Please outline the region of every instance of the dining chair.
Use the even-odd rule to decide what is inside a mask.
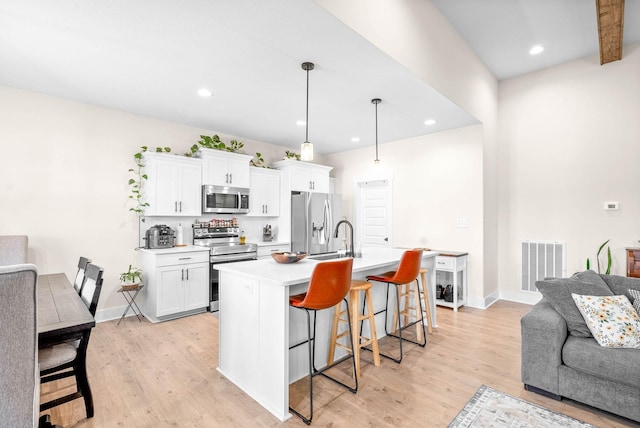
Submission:
[[[0,266],[4,266],[20,264],[26,264],[28,256],[28,237],[25,235],[0,235]]]
[[[85,277],[85,273],[87,264],[93,262],[89,259],[81,256],[77,265],[78,269],[74,282],[74,288],[80,296],[81,294],[83,284],[84,286]]]
[[[318,263],[313,270],[307,292],[289,297],[291,307],[306,311],[307,327],[307,340],[289,347],[292,349],[306,343],[308,348],[309,368],[309,418],[305,417],[301,413],[290,406],[290,411],[302,419],[308,426],[311,422],[313,417],[313,376],[321,375],[346,388],[353,393],[357,392],[358,386],[352,328],[348,322],[350,335],[350,354],[319,370],[315,366],[315,344],[317,311],[335,307],[338,303],[344,300],[347,308],[348,318],[350,320],[349,304],[345,298],[351,287],[351,282],[353,259],[349,258],[341,260]],[[344,361],[350,357],[353,361],[353,376],[355,380],[355,387],[350,386],[324,373],[330,368]],[[313,331],[311,327],[310,312],[313,312]]]
[[[37,427],[38,417],[39,391],[37,349],[37,293],[36,289],[37,269],[34,264],[19,264],[8,266],[0,266],[0,426],[13,427]]]
[[[67,342],[40,349],[38,354],[40,366],[41,383],[46,383],[75,375],[76,381],[76,392],[58,398],[40,405],[40,412],[81,397],[84,399],[87,418],[91,418],[94,414],[92,393],[89,384],[86,369],[86,356],[91,330],[87,330],[79,340]],[[85,282],[80,296],[94,317],[102,287],[103,268],[90,263],[86,265]]]

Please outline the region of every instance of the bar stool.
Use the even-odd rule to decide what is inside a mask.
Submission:
[[[360,376],[360,348],[371,345],[374,359],[374,366],[380,367],[380,359],[371,294],[372,285],[369,281],[352,280],[349,292],[349,303],[345,310],[341,310],[343,302],[339,302],[335,307],[330,346],[328,356],[328,364],[331,365],[334,361],[336,347],[355,352],[355,359],[356,375],[359,380]],[[338,334],[338,327],[340,322],[350,324],[350,332],[359,331],[358,337],[354,336],[350,347],[339,343],[339,339],[347,335],[348,330]],[[362,322],[368,319],[370,331],[370,338],[362,336]],[[365,301],[368,305],[364,304],[361,315],[359,312],[359,297],[360,291],[365,291]],[[349,318],[348,310],[350,306],[351,310],[351,317]],[[346,314],[348,318],[342,318]]]
[[[431,313],[430,296],[427,279],[425,274],[429,271],[426,269],[420,269],[421,286],[422,286],[419,290],[419,294],[422,298],[424,302],[424,311],[423,318],[426,314],[427,324],[427,331],[429,334],[433,334],[433,319]],[[418,340],[421,340],[419,333],[418,335]]]
[[[319,370],[315,368],[316,311],[334,307],[344,299],[347,304],[347,313],[350,319],[348,303],[345,298],[350,289],[353,259],[347,258],[342,260],[322,262],[317,264],[313,270],[307,292],[299,295],[290,296],[289,301],[291,307],[305,310],[307,317],[307,340],[290,347],[290,349],[307,343],[309,360],[309,403],[310,415],[308,419],[289,405],[289,410],[303,420],[308,426],[311,422],[313,417],[313,376],[321,375],[346,388],[353,393],[357,393],[358,383],[356,372],[355,353],[353,347],[354,340],[352,339],[351,355],[341,359],[331,365],[326,366]],[[353,373],[355,380],[355,387],[351,387],[326,374],[325,371],[349,358],[353,358]],[[310,314],[314,312],[313,330],[312,336]],[[351,326],[349,322],[349,331],[352,338]]]
[[[403,352],[402,347],[403,341],[411,342],[422,347],[426,346],[426,337],[421,299],[417,299],[420,310],[419,311],[420,317],[412,322],[406,322],[402,325],[400,317],[394,318],[394,325],[397,321],[397,335],[389,332],[387,327],[389,292],[391,283],[396,286],[396,314],[402,314],[400,306],[401,290],[401,286],[415,281],[417,286],[417,280],[419,273],[423,249],[406,250],[402,256],[397,270],[388,272],[378,275],[368,276],[367,280],[372,281],[383,282],[387,284],[387,294],[385,306],[383,310],[377,311],[374,315],[385,312],[385,331],[386,335],[395,337],[399,339],[400,356],[397,358],[381,353],[380,355],[397,363],[402,362]],[[419,323],[421,324],[422,332],[422,341],[416,341],[402,337],[402,330]],[[371,350],[368,347],[363,349]]]

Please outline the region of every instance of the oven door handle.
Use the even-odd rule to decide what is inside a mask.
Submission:
[[[257,253],[240,253],[238,254],[232,254],[226,255],[214,256],[210,258],[210,262],[213,264],[230,262],[237,261],[244,261],[255,260],[257,257]]]

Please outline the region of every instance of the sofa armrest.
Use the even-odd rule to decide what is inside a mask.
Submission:
[[[558,369],[562,364],[562,349],[568,334],[566,322],[562,316],[555,310],[547,300],[543,299],[531,308],[529,312],[521,318],[521,375],[523,383],[559,396],[559,373]]]

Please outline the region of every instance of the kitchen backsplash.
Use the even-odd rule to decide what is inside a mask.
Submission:
[[[272,230],[273,242],[277,242],[279,233],[278,228],[274,219],[267,218],[253,217],[235,214],[210,214],[199,217],[185,217],[181,218],[171,217],[146,217],[144,222],[140,222],[140,239],[139,246],[144,247],[145,243],[144,238],[146,230],[155,225],[166,225],[175,230],[179,227],[182,227],[183,243],[190,245],[193,243],[193,236],[192,225],[196,219],[201,222],[207,222],[213,219],[231,220],[235,217],[238,223],[238,227],[245,232],[246,242],[251,243],[258,243],[262,242],[263,234],[263,227],[267,224],[272,224]]]

